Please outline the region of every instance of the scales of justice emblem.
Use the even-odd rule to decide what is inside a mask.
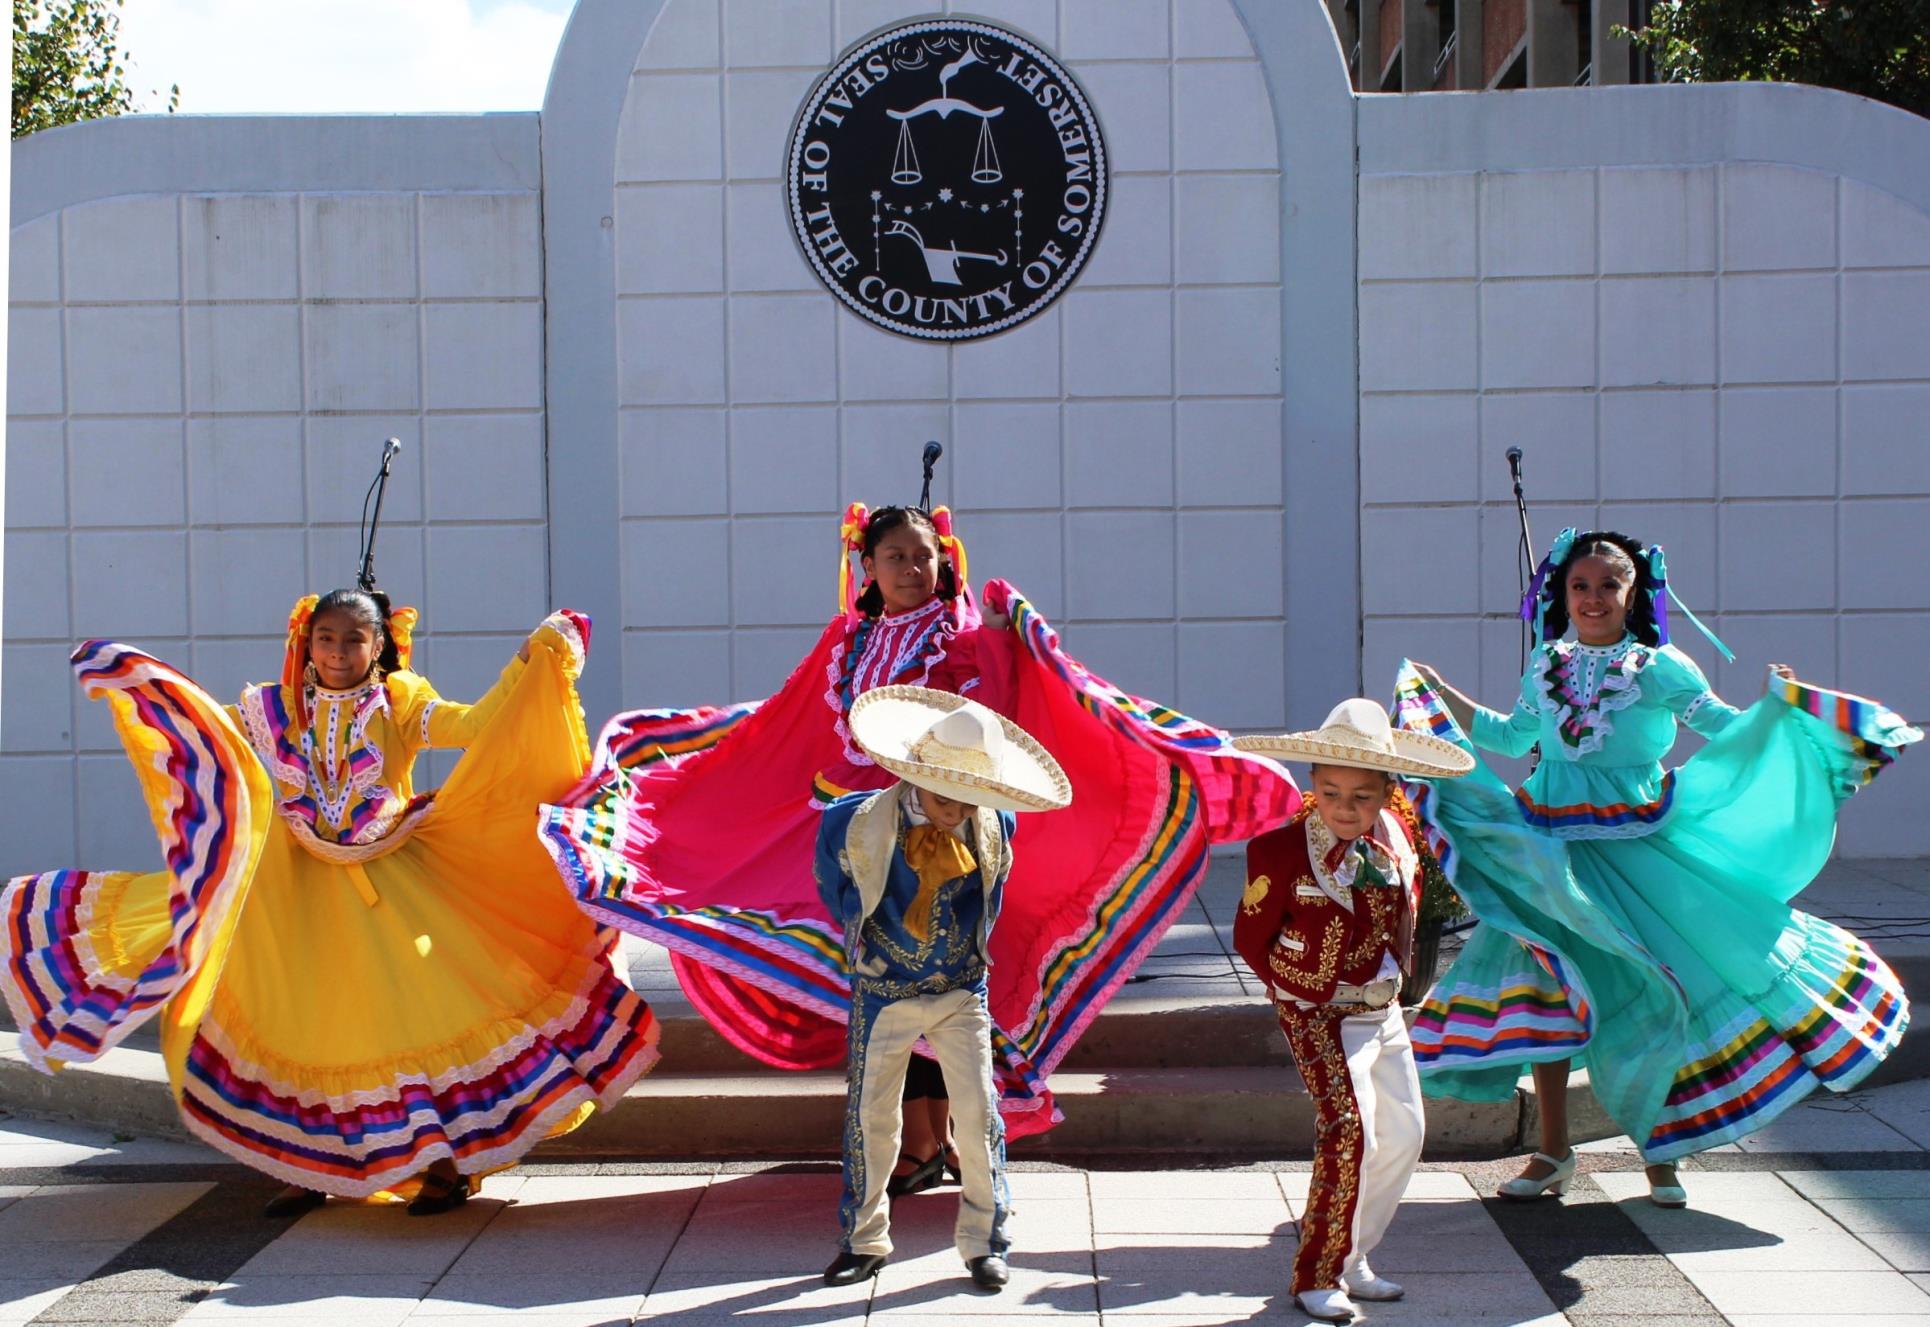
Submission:
[[[812,89],[798,112],[787,153],[787,204],[794,233],[815,273],[846,305],[875,324],[920,339],[963,340],[1003,331],[1041,312],[1071,284],[1097,241],[1108,198],[1105,149],[1097,117],[1082,89],[1053,57],[1025,37],[981,20],[930,18],[894,25],[855,44]]]

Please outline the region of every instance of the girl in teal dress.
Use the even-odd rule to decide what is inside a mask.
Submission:
[[[1525,1199],[1562,1191],[1576,1164],[1567,1136],[1566,1087],[1571,1058],[1583,1060],[1598,1100],[1643,1151],[1654,1202],[1685,1205],[1673,1161],[1755,1131],[1819,1086],[1846,1092],[1894,1048],[1908,1020],[1908,1003],[1894,973],[1854,934],[1788,906],[1828,860],[1838,805],[1921,734],[1879,704],[1801,683],[1787,667],[1771,666],[1767,694],[1745,711],[1722,702],[1689,656],[1668,643],[1664,556],[1617,533],[1565,531],[1542,564],[1522,609],[1540,628],[1517,703],[1506,715],[1477,705],[1424,665],[1404,663],[1395,694],[1399,723],[1514,757],[1540,746],[1540,763],[1517,791],[1481,764],[1470,778],[1416,787],[1415,801],[1445,868],[1482,924],[1422,1006],[1412,1036],[1427,1093],[1481,1100],[1512,1094],[1523,1065],[1531,1066],[1541,1108],[1541,1151],[1500,1194]],[[1679,768],[1663,768],[1681,723],[1710,740]]]

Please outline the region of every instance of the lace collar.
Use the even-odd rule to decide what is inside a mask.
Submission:
[[[1542,711],[1551,717],[1560,741],[1552,747],[1565,759],[1575,760],[1601,750],[1614,727],[1609,716],[1636,703],[1641,698],[1639,675],[1655,657],[1655,650],[1627,635],[1613,645],[1593,646],[1566,640],[1550,642],[1542,646],[1542,663],[1535,677]]]

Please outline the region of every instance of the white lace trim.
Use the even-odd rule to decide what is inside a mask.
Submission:
[[[432,714],[442,702],[439,697],[426,703],[423,709],[420,720],[420,745],[426,747],[431,745],[430,732],[430,723]]]
[[[1655,657],[1654,652],[1628,636],[1613,646],[1590,646],[1578,642],[1552,641],[1542,648],[1561,662],[1553,675],[1545,665],[1536,668],[1535,679],[1542,711],[1552,716],[1558,731],[1567,719],[1592,716],[1591,732],[1576,745],[1560,737],[1552,745],[1562,758],[1573,762],[1602,750],[1615,725],[1608,716],[1634,705],[1641,697],[1639,675]],[[1554,677],[1571,679],[1577,657],[1588,661],[1590,686],[1576,689],[1589,697],[1576,707],[1564,703],[1554,691]],[[1629,656],[1628,667],[1618,675],[1608,672],[1610,666],[1625,655]],[[1602,677],[1598,684],[1592,676],[1598,669]]]

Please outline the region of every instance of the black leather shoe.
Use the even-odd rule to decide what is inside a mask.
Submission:
[[[843,1286],[854,1285],[875,1277],[888,1260],[884,1255],[861,1255],[844,1250],[823,1272],[823,1282],[828,1286]]]
[[[902,1176],[894,1174],[887,1179],[886,1193],[888,1197],[896,1198],[923,1191],[935,1187],[940,1183],[945,1164],[942,1151],[920,1162],[906,1154],[903,1159],[913,1162],[914,1168],[908,1173]]]
[[[423,1174],[420,1191],[407,1207],[407,1214],[411,1216],[425,1216],[440,1215],[466,1203],[472,1192],[470,1180],[467,1176],[451,1179],[433,1172]]]
[[[301,1216],[324,1205],[326,1198],[325,1193],[290,1185],[270,1200],[263,1209],[263,1217],[271,1219],[287,1219]]]
[[[1002,1255],[992,1254],[970,1259],[968,1267],[972,1281],[981,1289],[997,1291],[1009,1283],[1009,1267]]]

